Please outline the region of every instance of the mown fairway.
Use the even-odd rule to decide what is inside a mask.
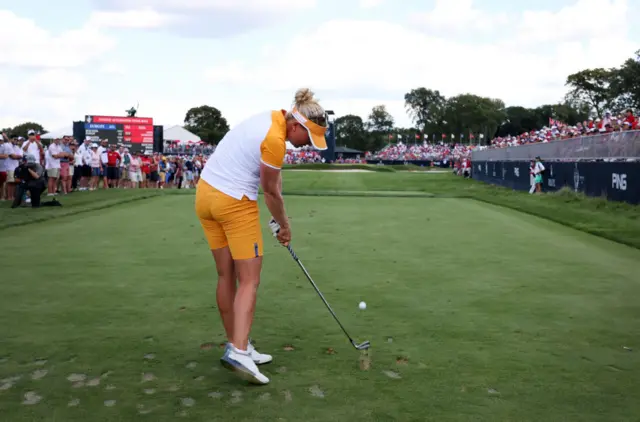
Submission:
[[[640,322],[640,251],[525,214],[459,196],[481,191],[484,187],[443,174],[342,174],[286,172],[285,190],[309,195],[321,192],[419,191],[433,194],[433,198],[286,196],[296,251],[356,341],[372,340],[372,367],[366,372],[358,368],[359,353],[354,351],[287,252],[265,234],[265,263],[253,336],[261,350],[274,354],[275,362],[263,369],[273,382],[266,387],[248,387],[219,366],[220,344],[224,339],[215,304],[215,269],[193,210],[192,194],[108,192],[71,195],[62,209],[16,210],[0,209],[3,245],[0,304],[0,421],[14,421],[257,421],[635,421],[640,413],[639,350],[637,327]],[[566,202],[568,213],[573,201],[504,193],[504,200],[515,200],[540,213]],[[596,214],[594,227],[608,216],[587,204],[579,212]],[[114,206],[121,198],[132,199],[137,195],[156,196]],[[54,215],[67,215],[35,224],[28,221]],[[635,211],[625,208],[619,212],[632,222]],[[98,209],[86,212],[91,194]],[[356,307],[361,299],[369,305],[364,312]]]

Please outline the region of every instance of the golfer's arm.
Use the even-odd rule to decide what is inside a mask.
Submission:
[[[260,178],[266,204],[272,216],[281,227],[289,227],[289,222],[285,211],[284,202],[281,191],[281,179],[280,170],[261,164],[260,173]]]

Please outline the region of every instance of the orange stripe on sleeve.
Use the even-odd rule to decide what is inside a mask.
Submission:
[[[286,124],[284,117],[280,111],[274,111],[272,114],[272,124],[265,138],[261,144],[261,161],[268,166],[277,169],[281,169],[284,162],[284,158],[286,153]]]

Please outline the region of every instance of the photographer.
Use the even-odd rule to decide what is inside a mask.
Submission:
[[[36,162],[36,158],[32,155],[28,155],[21,160],[19,165],[15,170],[15,181],[18,183],[14,200],[11,208],[19,207],[26,192],[28,191],[30,195],[32,207],[36,208],[40,207],[40,199],[41,195],[46,189],[46,185],[43,176],[44,171],[41,165]]]

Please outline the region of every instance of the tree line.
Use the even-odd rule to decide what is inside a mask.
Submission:
[[[466,93],[447,98],[437,90],[421,87],[410,90],[404,95],[405,108],[413,123],[413,127],[397,127],[393,117],[384,105],[375,105],[366,118],[351,114],[341,116],[336,121],[336,144],[364,151],[376,151],[391,142],[403,141],[409,143],[427,141],[440,141],[468,143],[484,143],[496,136],[516,135],[543,127],[552,119],[572,125],[592,117],[602,117],[607,110],[615,114],[631,109],[637,112],[640,108],[640,49],[619,67],[608,69],[599,68],[583,70],[568,76],[565,85],[569,90],[561,102],[532,108],[517,106],[507,107],[502,100]],[[208,143],[217,144],[229,130],[229,125],[219,109],[208,104],[188,109],[184,119],[184,127]],[[27,122],[2,131],[12,136],[26,136],[29,129],[47,133],[39,123]]]

